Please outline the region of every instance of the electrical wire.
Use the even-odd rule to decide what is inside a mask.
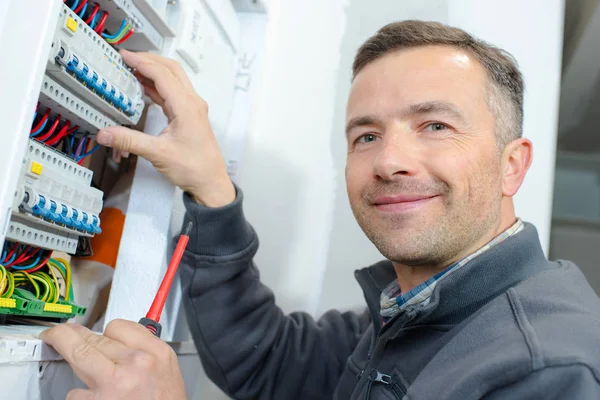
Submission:
[[[100,144],[96,144],[92,149],[81,155],[77,157],[76,158],[77,161],[79,161],[86,158],[87,157],[92,154],[100,148]]]
[[[85,149],[84,152],[87,150],[87,147],[84,147],[84,142],[85,144],[87,140],[87,136],[80,139],[78,146],[74,154],[72,155],[77,159],[80,155],[83,147]]]
[[[24,285],[20,285],[21,282],[30,283],[35,290],[34,296],[37,298],[41,297],[40,296],[40,290],[39,286],[36,281],[32,279],[30,274],[24,271],[20,271],[18,272],[14,272],[12,273],[14,280],[14,286],[17,287],[23,286]]]
[[[70,120],[66,120],[65,124],[61,129],[57,135],[53,138],[46,142],[47,145],[52,146],[56,144],[64,137],[70,134],[74,134],[79,128],[77,125],[71,128],[69,128],[70,124]]]
[[[79,0],[74,0],[73,4],[69,7],[73,10],[78,6]]]
[[[100,13],[96,13],[96,14],[93,18],[90,24],[89,25],[91,29],[95,29],[95,27],[97,23],[100,16]]]
[[[82,9],[85,10],[85,8],[87,5],[87,0],[82,0],[82,1],[77,8],[76,7],[73,11],[81,17],[79,14]]]
[[[134,31],[135,30],[131,29],[123,36],[123,38],[111,44],[116,45],[122,44],[123,43],[127,40],[133,35]]]
[[[88,24],[93,30],[93,26],[91,24],[92,22],[96,17],[98,13],[100,5],[97,3],[94,6],[94,8],[90,14],[86,20],[85,18],[85,23]]]
[[[104,25],[109,14],[108,12],[104,11],[102,16],[97,25],[94,29],[97,34],[101,34],[103,30],[104,26]]]
[[[101,36],[105,39],[115,40],[116,39],[125,32],[128,25],[129,25],[126,19],[124,20],[123,20],[120,27],[116,33],[112,35],[108,33],[103,32]]]
[[[46,109],[45,113],[43,115],[37,125],[32,128],[30,132],[30,136],[35,136],[39,134],[45,127],[50,113],[50,109]]]
[[[64,298],[69,301],[73,300],[71,276],[71,270],[69,262],[65,259],[61,258],[51,259],[47,263],[49,267],[53,267],[58,269],[62,276],[65,283],[65,293]]]
[[[57,127],[59,123],[61,118],[61,114],[58,114],[50,128],[46,133],[38,138],[35,139],[42,142],[44,142],[52,136]]]
[[[85,12],[87,8],[87,1],[86,3],[83,7],[79,14],[78,14],[80,18],[83,18],[85,14]]]

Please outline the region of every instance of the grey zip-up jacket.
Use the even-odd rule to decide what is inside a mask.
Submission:
[[[363,290],[368,307],[365,313],[330,311],[317,320],[302,312],[285,315],[276,305],[273,293],[260,282],[258,270],[252,260],[258,246],[258,237],[243,216],[242,195],[238,188],[237,200],[224,208],[210,209],[194,203],[186,195],[187,218],[195,223],[181,267],[186,312],[195,343],[207,374],[228,395],[237,399],[378,399],[600,399],[600,301],[578,268],[567,261],[548,262],[544,257],[535,228],[529,224],[520,232],[500,243],[439,282],[426,306],[410,309],[397,316],[382,328],[380,313],[380,292],[395,277],[391,262],[384,261],[354,273]]]

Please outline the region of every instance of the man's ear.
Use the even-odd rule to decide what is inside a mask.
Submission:
[[[504,149],[502,157],[502,169],[503,173],[502,188],[502,194],[506,197],[513,197],[517,192],[520,187],[531,164],[533,156],[533,149],[531,141],[525,138],[520,138],[509,143]]]

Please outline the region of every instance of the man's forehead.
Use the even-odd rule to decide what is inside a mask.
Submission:
[[[427,47],[397,51],[386,55],[365,66],[357,75],[352,83],[347,105],[347,119],[353,118],[358,113],[393,113],[392,108],[396,109],[422,103],[443,102],[457,104],[460,108],[461,102],[478,101],[485,95],[485,70],[473,57],[464,51],[447,46],[425,46]]]

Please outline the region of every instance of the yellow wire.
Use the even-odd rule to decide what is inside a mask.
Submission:
[[[41,296],[40,300],[47,302],[50,297],[51,299],[53,287],[52,282],[50,278],[47,274],[37,271],[37,272],[32,273],[31,276],[34,280],[36,280],[40,282],[44,285],[45,289],[45,293]]]
[[[39,299],[40,297],[40,290],[39,286],[36,281],[32,278],[30,274],[24,271],[21,271],[13,273],[13,276],[17,282],[26,281],[28,280],[34,287],[36,291],[35,297]],[[19,286],[21,285],[16,285]]]
[[[7,272],[4,266],[0,264],[0,272],[2,276],[1,278],[0,287],[0,295],[4,295],[3,294],[6,288],[7,278]]]
[[[36,281],[32,278],[30,274],[24,271],[20,271],[19,274],[21,275],[22,273],[23,277],[27,280],[32,283],[36,291],[36,298],[39,298],[40,296],[40,290],[39,286]],[[12,275],[14,276],[16,273]],[[25,280],[25,279],[23,279],[21,280]]]
[[[55,286],[54,290],[53,291],[54,296],[52,300],[51,301],[52,303],[56,303],[57,302],[59,298],[59,294],[60,288],[54,269],[49,266],[48,270],[49,270],[52,276]]]
[[[14,278],[12,274],[13,273],[8,273],[7,275],[9,282],[9,290],[5,295],[6,298],[8,298],[12,297],[15,288],[14,283]]]
[[[63,264],[65,271],[66,271],[65,282],[66,289],[65,290],[65,300],[69,301],[70,296],[71,284],[71,270],[69,262],[65,259],[61,258],[57,258],[55,259],[51,259],[51,261],[59,262],[59,263]],[[58,268],[61,273],[62,275],[62,269]]]

